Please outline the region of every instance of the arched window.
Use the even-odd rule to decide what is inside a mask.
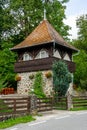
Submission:
[[[39,59],[49,57],[48,52],[44,50],[41,50],[37,55],[35,58],[35,59]]]
[[[33,60],[32,59],[32,57],[27,53],[26,52],[23,56],[23,61]]]

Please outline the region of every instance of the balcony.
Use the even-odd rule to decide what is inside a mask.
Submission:
[[[54,57],[51,57],[47,58],[39,59],[28,61],[24,61],[16,62],[15,64],[15,68],[14,69],[17,74],[18,72],[21,73],[22,71],[22,73],[25,72],[27,72],[39,71],[44,70],[48,70],[52,69],[52,65],[54,61],[58,61],[59,59]],[[75,70],[75,63],[70,61],[64,61],[67,63],[69,71],[72,72],[76,71]]]

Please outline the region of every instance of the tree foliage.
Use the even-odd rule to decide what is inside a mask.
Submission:
[[[15,74],[14,71],[14,65],[13,67],[14,64],[16,55],[8,49],[10,48],[14,45],[11,43],[8,44],[7,42],[3,42],[1,46],[0,55],[0,75],[1,73],[0,77],[0,81],[3,81],[3,79],[5,83],[6,81],[8,85],[15,86],[14,81]]]
[[[77,83],[77,86],[83,88],[81,89],[86,89],[87,91],[87,86],[85,82],[87,82],[87,55],[84,50],[80,50],[80,51],[79,55],[74,57],[74,61],[76,64],[76,70],[74,74],[74,81],[76,85]],[[85,86],[81,83],[84,82]]]
[[[2,80],[1,76],[2,77],[0,74],[0,93],[2,89],[3,88],[7,86],[7,82],[6,84],[4,77]]]
[[[3,0],[2,14],[3,14],[4,11],[4,16],[2,15],[2,18],[4,27],[2,31],[2,36],[7,37],[12,37],[12,39],[16,44],[22,40],[29,34],[30,34],[33,29],[43,20],[43,15],[44,5],[47,11],[47,18],[50,23],[54,26],[57,31],[65,37],[63,38],[67,38],[69,27],[70,26],[65,25],[63,21],[63,20],[65,17],[65,12],[66,6],[63,4],[67,2],[67,0],[63,1],[65,0],[60,1],[56,0],[48,0],[44,2],[43,0],[11,0],[7,0],[4,2]],[[16,40],[16,43],[15,41],[15,37],[18,38],[19,41]]]
[[[80,16],[77,20],[78,34],[78,39],[73,41],[73,43],[80,51],[79,55],[74,57],[74,60],[76,64],[76,71],[74,75],[75,78],[74,79],[75,84],[78,84],[76,85],[82,88],[82,89],[86,89],[87,91],[87,15],[84,15]]]
[[[67,65],[62,61],[56,61],[58,62],[54,62],[53,67],[53,76],[54,90],[58,97],[59,96],[65,96],[66,93],[69,86],[69,84],[72,80],[71,75],[68,70]]]
[[[50,0],[50,2],[46,2],[45,6],[47,11],[47,18],[49,21],[58,32],[66,39],[67,39],[68,34],[69,36],[68,30],[70,29],[69,26],[64,24],[63,20],[66,18],[65,13],[66,6],[62,4],[67,2],[67,0],[63,1],[54,0]]]
[[[78,29],[78,38],[75,42],[75,45],[78,49],[86,51],[87,54],[87,15],[83,15],[81,16],[77,19],[77,20],[76,24]]]

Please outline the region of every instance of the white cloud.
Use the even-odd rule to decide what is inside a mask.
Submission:
[[[65,24],[70,26],[71,28],[72,29],[68,32],[73,36],[70,36],[71,39],[75,39],[77,36],[77,31],[76,24],[76,20],[77,16],[75,14],[74,16],[70,16],[65,20],[64,21]]]
[[[64,22],[65,24],[70,26],[71,28],[72,29],[68,32],[71,34],[70,39],[74,39],[77,38],[77,33],[78,29],[76,27],[76,19],[82,15],[85,14],[87,14],[87,11],[86,10],[82,10],[77,14],[69,16],[68,15],[66,20],[64,20]]]

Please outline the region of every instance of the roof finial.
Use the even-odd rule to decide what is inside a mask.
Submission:
[[[44,20],[46,20],[46,9],[44,7]]]

